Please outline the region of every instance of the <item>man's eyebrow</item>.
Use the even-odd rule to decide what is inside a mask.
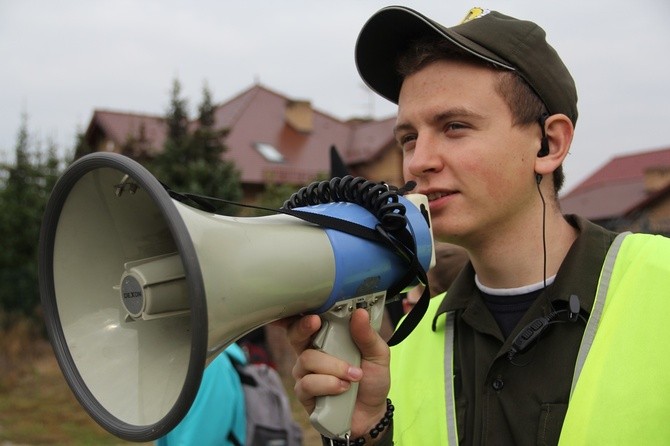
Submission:
[[[396,139],[397,139],[399,133],[413,130],[414,128],[413,126],[407,123],[401,123],[394,126],[393,130],[393,134]]]
[[[481,114],[476,112],[471,109],[464,107],[455,107],[434,114],[430,120],[433,125],[456,118],[482,118]],[[397,138],[397,134],[404,131],[410,131],[414,130],[414,126],[408,123],[398,123],[393,129],[393,133]]]

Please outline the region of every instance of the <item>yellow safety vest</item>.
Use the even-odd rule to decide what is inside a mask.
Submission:
[[[560,439],[559,445],[670,445],[670,239],[644,234],[621,234],[614,241],[605,259],[593,308],[588,321],[577,358],[569,404]],[[425,317],[408,339],[392,348],[391,374],[392,378],[391,397],[397,409],[394,415],[394,443],[401,446],[426,445],[458,445],[453,378],[453,312],[438,319],[437,330],[433,333],[430,318]],[[433,298],[427,314],[435,314],[442,299]]]

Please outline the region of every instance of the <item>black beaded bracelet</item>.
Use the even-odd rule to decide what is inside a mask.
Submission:
[[[393,417],[394,407],[391,400],[387,398],[386,402],[387,406],[386,412],[380,421],[375,427],[370,430],[369,434],[371,438],[375,439],[389,426]],[[365,437],[361,437],[354,439],[348,439],[342,440],[323,437],[323,445],[342,446],[363,446],[366,442]]]

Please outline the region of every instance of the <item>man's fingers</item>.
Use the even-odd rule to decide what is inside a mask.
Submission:
[[[351,381],[356,381],[360,380],[362,376],[362,372],[360,368],[352,366],[346,362],[323,352],[313,349],[305,349],[297,359],[292,372],[294,379],[299,380],[309,374],[317,374],[330,375],[342,380]]]
[[[321,326],[321,318],[317,315],[308,315],[296,319],[287,325],[287,333],[289,341],[297,354],[310,347],[312,336],[318,331]]]
[[[333,395],[338,395],[349,389],[351,385],[350,381],[343,380],[331,375],[315,374],[309,374],[295,382],[294,390],[297,398],[310,414],[315,405],[315,398],[322,396]]]
[[[313,411],[316,397],[330,395],[338,395],[351,388],[351,382],[360,380],[362,376],[362,370],[332,356],[314,349],[306,349],[299,357],[293,369],[293,376],[296,381],[294,388],[297,397],[309,414]]]
[[[362,357],[366,360],[381,363],[388,364],[389,348],[387,344],[375,330],[371,326],[368,312],[363,309],[356,309],[352,315],[351,322],[351,332],[353,339],[360,351]]]

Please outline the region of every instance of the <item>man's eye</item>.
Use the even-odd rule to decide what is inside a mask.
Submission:
[[[449,122],[445,127],[445,131],[454,131],[464,129],[468,127],[464,124],[459,122]]]
[[[398,139],[399,145],[400,147],[403,153],[404,154],[408,154],[407,153],[412,151],[415,145],[416,137],[417,136],[413,134],[410,134],[402,136]]]
[[[416,140],[416,135],[412,134],[406,134],[408,135],[404,135],[399,139],[400,145],[404,147],[407,144],[412,142]]]

